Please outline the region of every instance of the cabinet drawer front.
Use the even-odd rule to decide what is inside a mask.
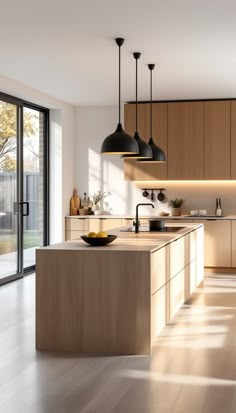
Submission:
[[[169,246],[165,246],[167,247],[162,248],[151,255],[151,294],[154,294],[158,290],[165,285],[169,278]]]
[[[231,267],[231,221],[221,220],[212,221],[208,220],[204,220],[205,244],[204,255],[205,256],[204,261],[206,267]]]
[[[194,291],[196,288],[196,261],[194,260],[184,269],[185,287],[185,295],[184,300],[186,301]]]
[[[80,231],[89,231],[89,219],[85,218],[86,219],[80,218],[66,218],[66,230],[71,231],[75,230]]]
[[[167,312],[166,290],[166,286],[164,286],[151,297],[151,342],[155,339],[167,322],[167,317],[166,310]]]
[[[184,268],[187,263],[188,259],[187,254],[185,249],[186,243],[186,241],[190,239],[187,237],[182,237],[176,241],[172,242],[170,245],[170,278],[172,278],[179,272]]]
[[[133,223],[134,219],[124,219],[124,217],[121,221],[121,226],[128,227],[132,227],[133,225]]]
[[[80,240],[81,235],[86,235],[87,233],[87,231],[65,231],[65,240],[67,241],[72,240],[76,240],[76,239]]]
[[[117,228],[121,227],[121,219],[113,219],[99,218],[97,219],[90,219],[89,224],[89,231],[97,232],[104,231],[108,231]]]
[[[196,256],[197,244],[197,231],[192,231],[189,235],[189,261],[195,260]]]
[[[236,267],[236,221],[232,221],[232,267]]]
[[[186,269],[184,269],[173,278],[170,280],[169,285],[169,293],[170,297],[169,298],[169,304],[170,306],[169,308],[170,320],[178,310],[183,303],[184,303],[185,295],[185,273]]]

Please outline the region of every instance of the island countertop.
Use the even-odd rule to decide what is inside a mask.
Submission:
[[[107,246],[90,246],[80,239],[76,240],[68,241],[40,248],[46,250],[62,250],[95,251],[105,251],[109,252],[120,251],[140,251],[144,252],[146,251],[152,253],[174,241],[186,235],[192,231],[203,226],[203,224],[191,223],[186,223],[182,224],[173,223],[165,225],[168,227],[182,227],[178,232],[146,232],[141,232],[137,234],[133,232],[127,232],[121,231],[121,228],[110,230],[109,233],[118,235],[117,239]]]
[[[93,247],[80,240],[69,241],[37,249],[36,254],[36,349],[46,351],[68,351],[80,353],[117,354],[151,354],[153,342],[161,330],[171,319],[178,309],[189,297],[196,287],[201,284],[204,276],[203,257],[204,232],[203,224],[190,223],[186,224],[174,223],[166,226],[182,227],[178,232],[143,232],[137,233],[123,232],[118,229],[109,231],[118,235],[117,239],[111,244],[101,247]]]

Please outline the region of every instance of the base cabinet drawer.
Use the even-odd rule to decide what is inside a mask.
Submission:
[[[186,268],[183,270],[174,277],[172,278],[168,284],[169,290],[169,315],[170,319],[173,317],[178,310],[180,306],[184,303],[185,297],[185,273],[189,270]]]
[[[205,243],[204,254],[204,265],[207,267],[231,267],[231,221],[227,220],[203,220],[204,226],[204,239]]]
[[[151,342],[155,339],[167,322],[167,301],[166,290],[166,286],[164,286],[153,295],[152,294],[151,301]]]
[[[236,221],[232,221],[232,267],[236,267]]]
[[[92,232],[109,231],[109,230],[121,227],[121,219],[113,219],[100,218],[96,219],[90,219],[89,226],[89,231]]]
[[[87,218],[66,218],[66,220],[65,227],[66,231],[89,231],[89,219]]]
[[[189,264],[190,260],[189,253],[189,244],[190,240],[189,235],[182,237],[175,241],[170,244],[170,278],[174,277],[174,276],[182,270],[185,266]]]
[[[122,219],[121,220],[121,226],[126,227],[133,227],[133,222],[136,220],[134,219],[127,219],[129,218],[125,219],[124,218]]]
[[[165,285],[169,279],[169,247],[167,244],[167,246],[160,249],[153,253],[152,252],[151,259],[151,294],[157,293],[155,292]]]
[[[79,238],[83,235],[86,235],[88,231],[67,231],[66,229],[65,234],[65,241],[75,240],[77,239],[81,239]]]
[[[196,276],[196,260],[194,260],[184,269],[185,275],[184,273],[185,283],[185,294],[184,301],[186,301],[194,291],[195,290],[197,285]]]

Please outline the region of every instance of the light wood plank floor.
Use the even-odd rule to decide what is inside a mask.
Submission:
[[[35,278],[31,275],[22,280],[0,287],[0,413],[7,413],[155,413],[236,413],[236,276],[232,275],[225,276],[215,275],[207,278],[204,290],[200,289],[194,294],[188,304],[181,308],[174,319],[164,330],[156,342],[153,356],[91,357],[81,357],[74,355],[36,353],[34,346],[34,298]]]

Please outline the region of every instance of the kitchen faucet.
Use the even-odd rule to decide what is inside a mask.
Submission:
[[[141,206],[152,206],[153,209],[154,207],[155,206],[151,203],[140,203],[136,205],[136,214],[135,229],[135,233],[139,233],[139,224],[138,211],[138,207]]]

